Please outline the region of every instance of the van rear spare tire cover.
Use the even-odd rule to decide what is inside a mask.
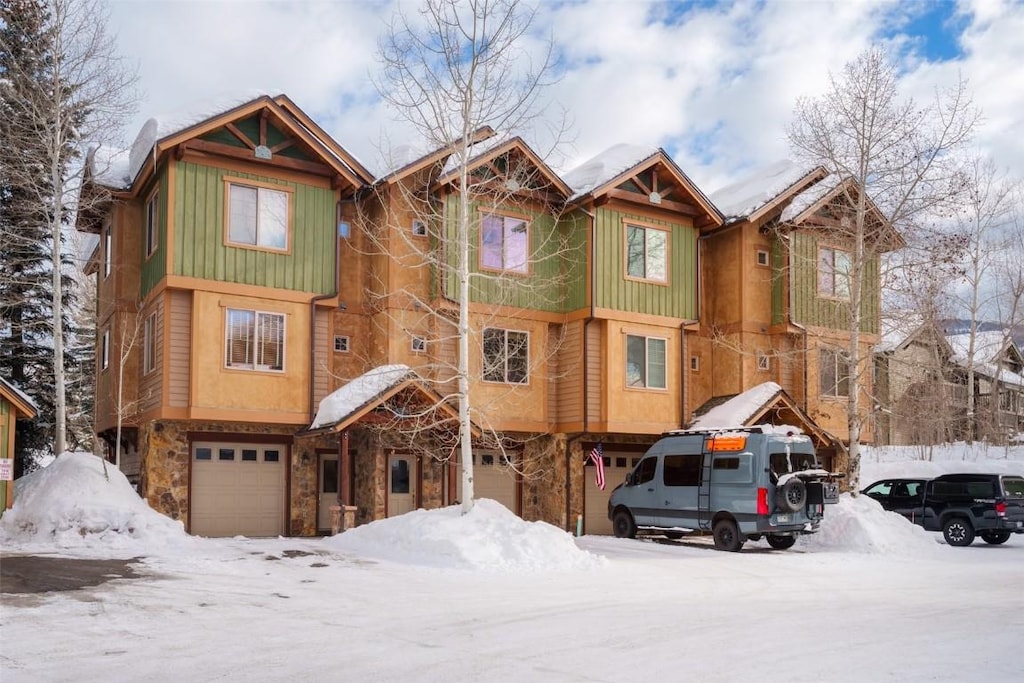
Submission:
[[[803,509],[806,504],[807,498],[807,491],[805,483],[799,478],[794,477],[787,480],[782,484],[777,487],[775,499],[777,507],[786,512],[797,512]]]

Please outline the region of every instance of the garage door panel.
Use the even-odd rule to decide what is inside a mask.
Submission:
[[[285,525],[286,469],[282,457],[285,446],[278,444],[259,445],[247,444],[196,444],[193,449],[193,461],[191,499],[191,532],[198,535],[211,536],[274,536],[283,534]]]
[[[612,527],[607,515],[607,506],[612,491],[625,480],[626,475],[639,460],[642,454],[633,452],[624,453],[605,450],[604,454],[605,490],[599,489],[595,481],[596,466],[588,459],[584,472],[585,484],[585,502],[584,517],[585,533],[589,535],[612,535]]]
[[[509,467],[501,464],[501,454],[474,451],[473,455],[474,463],[473,473],[474,483],[474,499],[487,498],[497,501],[513,512],[517,512],[516,485],[515,471]],[[462,480],[460,471],[457,481],[457,499],[462,500]]]

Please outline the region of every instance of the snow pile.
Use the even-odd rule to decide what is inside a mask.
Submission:
[[[973,444],[957,443],[936,445],[931,447],[916,446],[863,447],[861,458],[860,489],[866,488],[875,481],[893,477],[932,478],[942,474],[978,472],[1024,475],[1024,447],[1001,447],[979,442]]]
[[[819,550],[920,557],[926,554],[943,552],[942,535],[927,531],[896,513],[885,511],[876,501],[864,495],[853,497],[844,493],[838,504],[826,506],[825,514],[818,533],[800,538],[800,546],[809,550]]]
[[[626,171],[635,167],[658,153],[658,148],[621,143],[609,148],[575,168],[563,174],[563,179],[575,193],[571,199],[575,199],[587,194]]]
[[[577,547],[571,535],[545,522],[525,522],[498,502],[488,499],[478,499],[470,512],[463,516],[459,506],[428,510],[420,509],[400,516],[375,521],[324,540],[334,549],[397,562],[446,568],[503,571],[585,569],[601,566],[607,561]]]
[[[193,539],[185,534],[182,524],[152,510],[138,495],[122,473],[108,462],[105,477],[103,461],[93,454],[69,452],[57,457],[49,466],[31,473],[16,481],[15,505],[0,518],[0,539],[6,548],[44,545],[48,548],[131,549],[139,551],[151,550],[172,543],[190,543]]]

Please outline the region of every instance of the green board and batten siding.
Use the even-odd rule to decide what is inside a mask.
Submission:
[[[562,242],[554,217],[547,215],[534,215],[529,227],[531,260],[529,275],[481,273],[479,267],[479,210],[482,205],[475,204],[470,208],[471,228],[469,249],[470,271],[478,276],[471,278],[471,300],[475,302],[562,313],[565,309],[565,283],[586,276],[580,260],[565,256],[569,249]],[[446,196],[445,212],[449,245],[447,255],[449,266],[454,267],[457,254],[454,248],[458,213],[458,194]],[[458,299],[458,282],[451,271],[444,278],[446,295],[453,300]],[[518,215],[527,215],[521,206],[499,207],[498,211]],[[585,236],[579,246],[583,248]]]
[[[792,320],[798,324],[837,330],[849,330],[849,304],[845,301],[817,296],[817,270],[818,236],[805,230],[792,233],[790,241],[792,252]],[[867,261],[863,280],[865,284],[861,306],[861,333],[878,334],[879,306],[879,270],[878,257],[873,257]]]
[[[186,162],[176,162],[174,166],[176,177],[175,223],[173,273],[181,276],[323,294],[333,291],[336,249],[334,192],[328,189],[280,180],[270,176],[242,173]],[[226,245],[224,239],[225,177],[282,185],[292,190],[292,216],[289,236],[291,253],[281,253]]]
[[[697,266],[697,231],[691,226],[643,217],[599,207],[596,213],[596,251],[595,306],[634,313],[696,320],[697,308],[696,270]],[[637,225],[663,227],[670,231],[669,242],[669,284],[665,285],[625,279],[625,244],[624,225],[632,221]]]
[[[167,202],[169,185],[167,170],[165,166],[157,174],[155,182],[142,194],[140,215],[142,216],[142,236],[140,252],[140,256],[143,260],[140,271],[140,294],[143,298],[166,276],[167,220],[168,211]],[[158,218],[157,223],[157,245],[153,253],[147,258],[144,252],[145,227],[146,215],[146,204],[151,196],[155,186],[158,190],[157,205]]]

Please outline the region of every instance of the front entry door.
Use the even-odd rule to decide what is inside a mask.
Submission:
[[[339,505],[338,498],[339,487],[338,472],[338,456],[334,454],[319,454],[319,470],[318,523],[319,530],[324,532],[331,531],[332,523],[330,508],[332,506]]]
[[[416,506],[415,495],[415,485],[414,457],[409,455],[392,454],[389,459],[389,475],[388,516],[391,517],[403,514],[414,510]]]

